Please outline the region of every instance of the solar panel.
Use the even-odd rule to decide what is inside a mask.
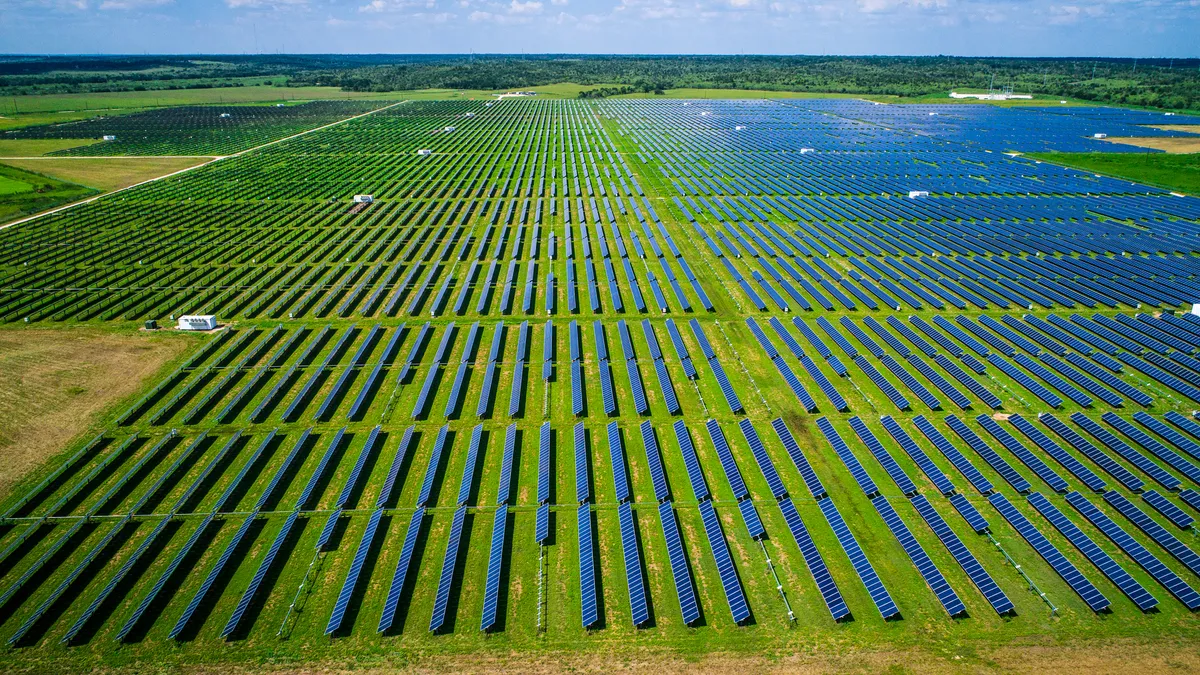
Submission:
[[[1070,562],[1060,552],[1040,531],[1001,494],[997,492],[988,497],[989,501],[1005,519],[1039,554],[1088,605],[1094,611],[1099,612],[1111,606],[1109,600]]]
[[[701,616],[679,531],[672,504],[664,501],[658,507],[675,587],[679,601],[683,622],[689,625]]]
[[[1131,522],[1194,573],[1200,576],[1200,557],[1190,548],[1152,519],[1126,498],[1118,493],[1109,491],[1104,494],[1105,501],[1122,513]]]
[[[725,436],[719,425],[715,420],[709,419],[705,423],[710,439],[715,449],[735,499],[741,499],[749,494],[733,456]],[[740,420],[745,423],[749,420]]]
[[[910,558],[921,575],[951,617],[965,612],[965,606],[954,590],[945,579],[941,572],[932,561],[892,506],[883,495],[871,499],[872,503]]]
[[[953,431],[978,454],[1018,492],[1028,492],[1031,488],[1029,482],[1022,476],[1004,459],[989,446],[973,431],[954,415],[950,415],[945,418],[946,425]]]
[[[1173,450],[1156,440],[1127,421],[1110,412],[1106,412],[1100,418],[1131,439],[1143,448],[1149,451],[1162,461],[1183,474],[1196,483],[1200,483],[1200,468],[1181,456]]]
[[[990,527],[988,522],[979,512],[973,504],[962,493],[956,493],[949,496],[950,503],[954,507],[973,530],[978,533],[986,532]]]
[[[1178,527],[1182,529],[1188,529],[1195,520],[1192,516],[1181,509],[1155,490],[1149,490],[1141,494],[1142,499],[1161,515],[1169,520]]]
[[[892,417],[886,415],[881,417],[881,422],[885,429],[916,464],[942,494],[948,495],[954,492],[955,488],[947,475],[938,468],[926,454]]]
[[[740,400],[729,381],[723,368],[719,361],[714,357],[707,362],[730,408],[732,413],[744,413],[744,408]]]
[[[804,479],[804,483],[815,498],[826,496],[826,490],[804,454],[791,431],[780,417],[775,417],[770,424],[787,452],[800,475]],[[745,442],[751,442],[751,450],[755,446],[748,437]],[[745,436],[744,425],[742,431]]]
[[[1107,454],[1088,441],[1060,420],[1047,413],[1040,413],[1037,419],[1065,440],[1078,451],[1086,456],[1126,488],[1135,491],[1139,490],[1145,485],[1143,481]]]
[[[785,497],[778,502],[782,514],[804,558],[806,564],[834,620],[838,621],[849,616],[850,612],[818,549],[790,498]]]
[[[439,430],[427,466],[421,490],[416,503],[417,507],[426,507],[431,495],[433,483],[437,473],[441,458],[444,453],[446,438],[449,431],[449,426],[443,425]]]
[[[1033,493],[1028,496],[1028,501],[1092,563],[1143,611],[1147,611],[1158,604],[1158,600],[1098,546],[1045,497],[1038,493]]]
[[[183,546],[179,550],[147,594],[143,598],[117,634],[115,639],[120,642],[124,641],[140,623],[148,608],[153,605],[161,592],[174,577],[180,565],[188,557],[203,533],[207,531],[216,514],[210,513],[205,518],[196,528]],[[4,599],[0,606],[7,605],[8,596],[7,592]],[[84,521],[80,520],[75,527],[82,527]]]
[[[936,427],[922,416],[918,415],[913,420],[914,425],[964,476],[982,495],[991,492],[994,488],[990,481],[979,472],[970,461],[955,448]]]
[[[856,434],[868,449],[876,458],[896,484],[903,494],[909,495],[916,492],[916,486],[900,467],[874,434],[859,417],[855,416],[847,421]]]
[[[642,438],[656,498],[660,502],[669,499],[670,495],[662,463],[660,452],[654,430],[649,421],[643,421],[639,427]]]
[[[860,546],[831,499],[822,499],[817,502],[826,519],[883,618],[887,619],[899,613],[898,608]]]
[[[817,420],[817,426],[855,479],[867,497],[872,497],[879,493],[879,489],[856,457],[826,417],[822,417]]]
[[[595,574],[595,563],[593,549],[592,516],[589,504],[581,504],[577,511],[580,578],[581,612],[583,628],[590,628],[599,621],[599,613]]]
[[[1023,463],[1046,482],[1055,492],[1065,492],[1069,487],[1067,482],[1036,455],[1027,448],[994,420],[986,415],[980,415],[974,420]]]
[[[1107,483],[1089,468],[1057,444],[1039,429],[1018,414],[1011,414],[1007,420],[1040,449],[1054,459],[1089,488],[1095,491],[1102,491],[1107,487]]]
[[[989,354],[988,361],[997,367],[1012,379],[1053,408],[1059,408],[1062,404],[1061,398],[1017,368],[996,354]]]
[[[345,613],[358,582],[358,578],[374,541],[376,531],[383,513],[383,509],[376,509],[371,515],[346,578],[344,582],[325,630],[326,635],[334,634],[340,630],[343,622]]]
[[[459,506],[455,512],[448,539],[439,580],[432,614],[429,626],[430,632],[436,632],[444,626],[454,572],[459,552],[459,547],[467,509],[465,506]]]
[[[680,419],[673,424],[673,428],[695,497],[699,501],[708,499],[710,495],[687,425]]]
[[[1107,447],[1121,456],[1168,490],[1173,490],[1181,485],[1181,480],[1163,469],[1151,460],[1081,413],[1076,412],[1071,415],[1072,421]]]
[[[861,354],[854,357],[854,361],[869,378],[889,399],[899,410],[908,410],[912,407],[908,401],[892,383],[882,376],[882,374]]]
[[[738,506],[745,526],[749,535],[753,539],[757,539],[766,533],[760,517],[753,503],[752,499],[747,498],[738,502]]]
[[[750,612],[735,568],[715,510],[710,500],[699,503],[699,508],[709,545],[714,557],[717,569],[732,617],[735,623],[740,623],[750,617]]]
[[[500,503],[494,515],[491,542],[489,553],[487,575],[485,585],[485,593],[481,621],[480,630],[487,632],[496,626],[501,578],[502,574],[503,556],[507,523],[508,508],[506,504]]]
[[[258,512],[252,512],[247,516],[209,572],[206,578],[189,603],[169,634],[169,638],[178,639],[187,628],[196,611],[220,576],[234,554],[241,546],[252,525],[258,516]]]
[[[550,475],[551,449],[552,430],[548,421],[541,425],[539,432],[538,477],[537,499],[539,504],[543,504],[549,501],[551,484]]]
[[[1190,609],[1194,610],[1200,607],[1200,594],[1166,566],[1146,548],[1127,533],[1103,512],[1079,493],[1073,492],[1067,495],[1067,501],[1166,589],[1174,595]]]
[[[1014,605],[979,562],[954,531],[950,527],[924,495],[917,495],[912,498],[912,503],[922,518],[958,563],[992,608],[996,610],[996,614],[1007,614],[1014,610]]]
[[[425,510],[423,506],[418,506],[411,518],[408,526],[398,562],[390,585],[383,612],[377,629],[378,633],[387,633],[393,628],[395,616],[407,577],[415,546],[424,518]]]
[[[641,561],[632,509],[628,501],[622,501],[618,506],[618,514],[621,532],[623,555],[633,626],[640,626],[650,619],[645,586],[641,570]]]
[[[1200,494],[1191,489],[1185,489],[1178,493],[1180,498],[1195,511],[1200,512]]]
[[[1179,448],[1195,459],[1200,459],[1200,445],[1145,412],[1139,411],[1133,415],[1133,419],[1168,441],[1172,447]],[[1168,420],[1171,414],[1178,414],[1170,410],[1167,414]],[[1186,418],[1180,417],[1186,422]]]

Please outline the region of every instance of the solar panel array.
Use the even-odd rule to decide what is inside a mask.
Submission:
[[[1200,318],[1182,312],[1197,294],[1200,203],[1154,188],[996,152],[1016,148],[1093,149],[1094,125],[1125,130],[1154,119],[1127,111],[880,105],[851,100],[414,101],[9,229],[0,234],[0,320],[105,322],[213,312],[227,324],[111,417],[105,432],[74,447],[2,505],[0,600],[11,643],[180,640],[300,635],[402,634],[528,631],[601,630],[626,621],[645,632],[685,624],[702,633],[771,631],[782,596],[791,618],[825,614],[840,622],[873,605],[884,620],[976,622],[989,606],[1020,634],[1040,608],[1010,564],[1026,569],[1082,635],[1094,610],[1146,610],[1147,633],[1197,607],[1200,564],[1189,538],[1200,508],[1200,426],[1187,412],[1200,400]],[[536,343],[541,342],[541,378],[527,374]],[[371,206],[349,207],[350,195],[374,192]],[[986,498],[1002,518],[979,512]]]

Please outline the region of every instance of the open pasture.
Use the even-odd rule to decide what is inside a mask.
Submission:
[[[0,232],[0,320],[95,325],[213,313],[226,325],[183,361],[108,413],[100,430],[36,472],[0,508],[0,628],[10,664],[358,663],[467,653],[644,650],[770,654],[910,649],[984,665],[983,652],[1010,644],[1196,640],[1200,574],[1194,524],[1200,500],[1200,319],[1185,312],[1199,295],[1200,199],[1014,155],[1007,151],[1112,149],[1092,134],[1133,135],[1154,113],[1082,107],[894,106],[844,99],[411,101]]]

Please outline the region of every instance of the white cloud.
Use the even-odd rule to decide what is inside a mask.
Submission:
[[[543,3],[538,0],[530,0],[526,2],[522,2],[519,0],[511,0],[509,11],[510,14],[535,14],[540,13],[543,7]]]
[[[232,9],[278,9],[286,7],[307,5],[307,0],[225,0],[225,4]]]
[[[173,4],[174,0],[105,0],[97,7],[101,10],[130,10],[147,8]]]
[[[564,6],[569,4],[569,0],[551,0],[551,4],[557,6]]]

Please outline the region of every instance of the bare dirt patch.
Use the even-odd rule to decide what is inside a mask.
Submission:
[[[444,673],[520,673],[524,674],[575,673],[653,673],[657,675],[682,675],[700,672],[715,675],[744,675],[748,673],[801,673],[805,674],[884,673],[1126,673],[1195,672],[1200,663],[1200,645],[1188,642],[1147,643],[1114,641],[1095,644],[1063,645],[1018,645],[986,650],[967,649],[961,654],[899,649],[890,651],[800,649],[792,653],[770,655],[718,653],[683,655],[673,652],[632,648],[605,653],[477,654],[440,654],[426,657],[407,654],[393,663],[313,664],[304,666],[266,665],[215,668],[200,666],[185,669],[192,673]]]
[[[1192,137],[1128,137],[1108,138],[1106,141],[1146,148],[1158,149],[1170,153],[1183,154],[1200,153],[1200,136]]]
[[[68,329],[20,329],[0,330],[0,425],[0,500],[4,499],[24,476],[48,459],[64,451],[70,442],[92,426],[100,414],[119,400],[134,393],[167,362],[195,345],[195,341],[180,336],[79,328]]]

